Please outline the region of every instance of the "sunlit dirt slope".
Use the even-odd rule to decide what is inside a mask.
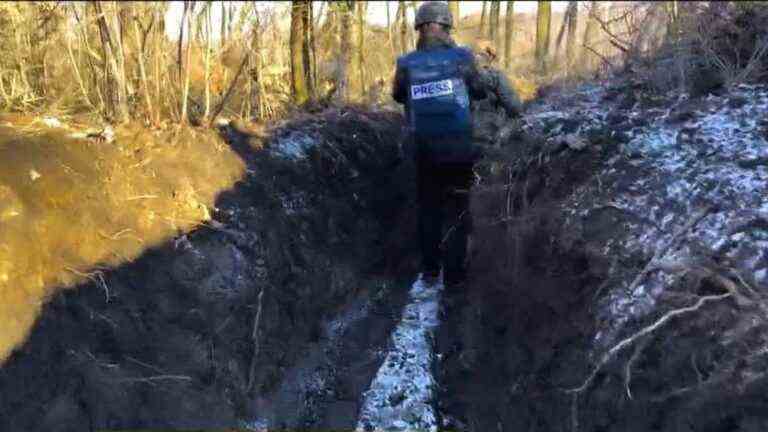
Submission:
[[[84,127],[66,125],[54,120],[0,116],[0,362],[4,361],[16,345],[23,341],[47,295],[88,278],[98,282],[104,291],[105,301],[109,301],[109,287],[101,281],[99,269],[108,268],[135,258],[143,251],[208,219],[217,193],[232,186],[245,169],[242,161],[213,132],[192,130],[150,131],[140,127],[125,126],[115,129],[114,140],[88,136]]]

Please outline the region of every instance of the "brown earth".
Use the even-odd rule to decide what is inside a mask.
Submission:
[[[76,285],[89,278],[100,283],[103,270],[131,261],[147,250],[210,219],[213,204],[219,192],[232,186],[243,173],[245,165],[213,132],[189,129],[154,131],[131,125],[116,128],[114,142],[82,137],[87,131],[86,125],[74,123],[53,127],[45,126],[42,119],[7,115],[0,118],[0,284],[0,322],[4,323],[0,332],[0,362],[6,358],[14,347],[23,341],[46,299],[59,289]],[[109,296],[109,290],[104,286],[102,295]]]
[[[224,129],[232,150],[247,167],[248,175],[231,189],[219,193],[211,212],[211,221],[190,232],[148,248],[136,258],[113,269],[101,269],[101,279],[61,290],[54,286],[25,343],[11,355],[0,371],[0,431],[79,431],[97,428],[206,428],[237,427],[243,421],[277,414],[285,427],[353,422],[355,414],[345,408],[366,386],[349,375],[339,377],[336,400],[317,401],[326,415],[317,417],[297,405],[306,399],[282,400],[281,385],[315,348],[325,351],[323,324],[350,306],[375,297],[373,314],[340,345],[342,352],[371,349],[384,340],[398,315],[406,287],[394,273],[413,274],[414,266],[404,265],[415,252],[415,242],[404,241],[401,220],[412,219],[412,174],[404,164],[395,170],[401,115],[338,109],[296,119],[271,131],[266,141],[240,136],[233,128]],[[314,134],[316,144],[302,160],[289,160],[271,153],[289,134],[297,132]],[[375,356],[338,362],[357,375],[373,375],[380,360]],[[348,411],[346,421],[335,414]]]

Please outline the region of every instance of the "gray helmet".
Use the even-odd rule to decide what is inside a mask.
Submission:
[[[434,22],[444,25],[450,28],[453,27],[453,18],[448,6],[447,2],[429,1],[423,3],[419,8],[416,14],[414,28],[418,29],[422,24]]]

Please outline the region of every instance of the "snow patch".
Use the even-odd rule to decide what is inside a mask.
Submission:
[[[413,284],[409,294],[410,300],[404,310],[402,318],[393,333],[391,341],[391,348],[370,387],[364,394],[356,431],[404,431],[409,430],[437,431],[437,417],[433,406],[436,388],[436,382],[431,371],[434,357],[432,339],[433,332],[438,324],[438,307],[441,292],[443,288],[442,281],[430,282],[421,277]]]
[[[292,159],[302,159],[307,157],[307,150],[317,145],[319,138],[310,135],[302,131],[290,131],[289,133],[276,139],[269,149],[270,152],[275,155]]]
[[[746,251],[757,247],[754,230],[748,235],[730,235],[729,229],[743,209],[763,211],[768,208],[768,198],[765,193],[768,170],[762,160],[768,157],[768,125],[764,119],[768,113],[768,85],[738,86],[727,94],[693,101],[684,93],[668,95],[669,109],[645,108],[638,104],[627,110],[616,106],[617,102],[606,99],[606,87],[583,87],[533,108],[527,118],[533,129],[546,130],[546,124],[576,118],[582,120],[581,131],[625,129],[628,140],[600,174],[607,187],[603,195],[616,207],[633,216],[633,220],[649,223],[629,223],[627,239],[605,245],[605,256],[639,254],[649,257],[670,241],[673,235],[707,202],[717,207],[681,239],[680,246],[669,251],[663,259],[687,260],[696,255],[693,244],[715,249],[733,244],[734,257],[739,250],[739,268],[757,281],[765,281],[767,259],[764,254],[753,254],[750,260]],[[629,280],[616,284],[599,306],[598,319],[607,326],[596,337],[596,348],[600,350],[613,343],[629,322],[639,321],[656,310],[658,296],[680,276],[652,272],[631,292],[627,291]],[[568,201],[564,210],[572,216],[589,214],[595,201],[582,198],[591,191],[585,187],[578,189]],[[618,110],[630,120],[621,125],[611,126],[605,122],[612,110]],[[633,180],[619,188],[616,184],[628,177]],[[578,223],[579,217],[569,217],[569,224]],[[741,105],[732,103],[734,99],[745,100]]]

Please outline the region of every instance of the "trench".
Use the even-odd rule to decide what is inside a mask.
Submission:
[[[104,283],[87,283],[54,292],[44,303],[26,341],[12,352],[0,371],[0,429],[11,431],[56,431],[141,428],[198,429],[269,427],[274,428],[355,428],[362,395],[380,367],[390,335],[401,314],[415,270],[411,178],[410,170],[396,159],[401,116],[396,113],[333,109],[313,116],[295,119],[263,136],[244,135],[226,126],[222,131],[232,150],[246,163],[246,174],[233,188],[218,194],[211,222],[147,250],[128,263],[100,272]]]
[[[518,135],[507,137],[517,145],[480,164],[472,201],[475,246],[467,284],[455,291],[419,278],[413,168],[396,156],[402,118],[395,113],[336,108],[291,120],[258,137],[224,128],[225,139],[245,163],[248,175],[217,199],[215,222],[147,251],[135,261],[103,273],[112,295],[106,303],[100,285],[86,284],[57,294],[48,301],[30,336],[0,370],[0,429],[13,431],[148,428],[239,428],[247,430],[355,430],[696,431],[765,430],[765,310],[723,302],[671,323],[606,364],[580,400],[565,390],[580,386],[605,348],[676,307],[689,305],[692,298],[724,292],[711,279],[652,274],[632,293],[624,289],[700,203],[686,198],[688,187],[718,175],[726,187],[705,188],[701,198],[717,201],[718,208],[670,254],[699,258],[708,242],[720,248],[704,258],[730,261],[758,289],[765,280],[764,220],[738,207],[766,208],[753,186],[766,179],[763,165],[733,164],[727,156],[707,161],[688,140],[697,132],[714,153],[734,151],[720,142],[734,135],[753,157],[766,151],[755,125],[736,123],[747,112],[765,112],[765,89],[738,89],[759,102],[734,109],[726,98],[704,100],[698,125],[674,123],[671,112],[687,109],[681,96],[666,115],[640,105],[606,116],[611,91],[588,85],[558,106],[546,100],[527,117],[557,134],[584,130],[585,147]],[[728,219],[740,221],[739,232],[728,229]]]

